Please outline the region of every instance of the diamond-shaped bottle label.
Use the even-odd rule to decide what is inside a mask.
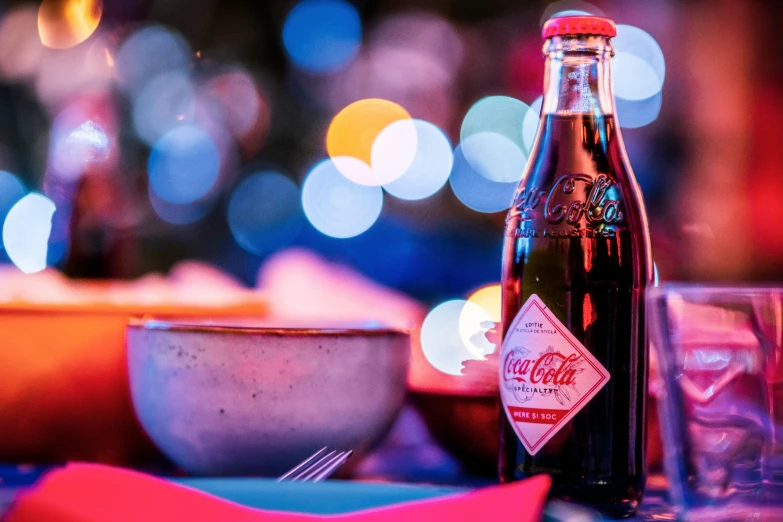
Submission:
[[[555,316],[535,293],[523,305],[510,327],[502,344],[500,375],[500,393],[504,411],[518,436],[529,453],[534,455],[575,415],[597,394],[609,380],[610,374]]]

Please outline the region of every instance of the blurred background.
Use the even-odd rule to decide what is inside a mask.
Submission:
[[[41,2],[3,2],[0,15],[0,221],[3,225],[1,260],[30,273],[51,265],[74,277],[129,278],[166,270],[185,258],[214,264],[252,286],[260,266],[270,254],[291,246],[306,247],[433,306],[498,282],[504,216],[536,130],[543,74],[540,28],[555,13],[601,13],[620,23],[614,63],[618,115],[630,159],[645,196],[652,227],[655,260],[661,279],[770,280],[783,276],[783,177],[779,171],[783,153],[783,72],[776,47],[781,45],[760,3],[647,0],[582,1],[456,0],[266,0],[260,3],[234,0],[45,0]]]

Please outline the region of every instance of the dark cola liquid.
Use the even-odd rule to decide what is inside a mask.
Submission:
[[[536,294],[611,375],[609,383],[534,456],[528,454],[505,416],[501,413],[500,479],[506,482],[544,473],[553,478],[552,497],[587,504],[607,514],[620,517],[632,515],[642,498],[646,467],[645,404],[648,358],[644,330],[644,290],[649,274],[646,221],[639,191],[625,164],[615,122],[611,116],[577,115],[547,115],[541,136],[507,221],[503,263],[503,335],[530,294]]]

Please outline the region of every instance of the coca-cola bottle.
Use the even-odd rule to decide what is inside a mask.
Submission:
[[[543,30],[546,63],[541,122],[529,160],[507,220],[503,256],[503,342],[500,356],[501,434],[499,474],[503,483],[543,473],[553,477],[552,497],[589,505],[607,514],[620,517],[633,515],[641,500],[646,472],[645,402],[648,366],[648,353],[644,324],[644,291],[652,272],[648,226],[641,194],[628,163],[615,114],[610,65],[616,28],[610,19],[586,16],[549,19]]]

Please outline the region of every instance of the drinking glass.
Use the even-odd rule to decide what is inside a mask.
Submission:
[[[679,518],[686,520],[783,520],[783,289],[767,287],[726,287],[689,284],[668,284],[650,290],[647,295],[648,325],[653,351],[653,379],[657,379],[660,421],[664,448],[664,462],[669,481],[671,500]]]

